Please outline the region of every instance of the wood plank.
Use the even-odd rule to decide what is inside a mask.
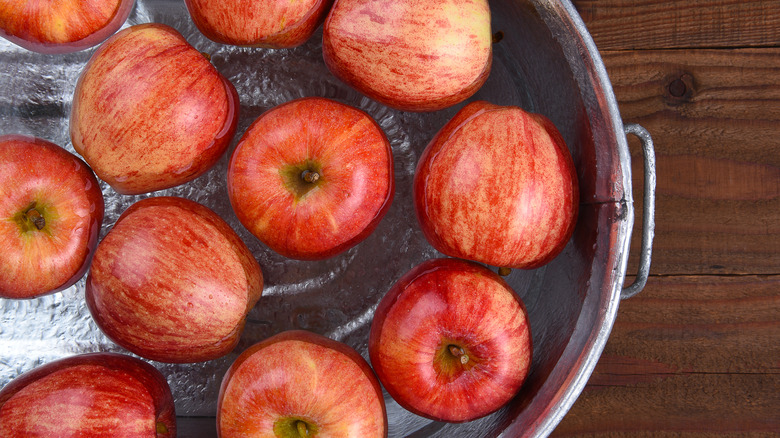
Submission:
[[[611,0],[574,0],[573,2],[600,50],[619,50],[677,48],[702,48],[771,47],[780,45],[780,3],[775,0],[683,0],[661,1]]]
[[[653,135],[657,159],[656,233],[651,274],[780,274],[780,114],[780,49],[720,50],[608,51],[602,53],[625,122],[637,122]],[[631,138],[633,180],[636,205],[640,211],[643,186],[642,158],[638,140]],[[640,240],[637,231],[632,240],[632,254],[629,272],[634,272]]]
[[[780,276],[677,276],[651,278],[645,291],[621,303],[616,323],[600,360],[585,389],[554,433],[554,437],[575,436],[766,436],[780,430]]]

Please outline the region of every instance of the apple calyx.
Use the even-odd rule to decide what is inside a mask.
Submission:
[[[469,370],[474,367],[476,363],[466,349],[454,341],[444,340],[441,345],[434,361],[436,370],[438,375],[445,380],[450,381],[456,380],[460,374]]]
[[[317,181],[320,177],[319,173],[315,171],[310,170],[306,169],[301,174],[301,178],[305,181],[309,183],[313,183]]]
[[[26,218],[39,230],[41,230],[45,227],[46,223],[45,218],[33,207],[28,210],[25,214]]]
[[[15,216],[15,220],[21,229],[23,233],[34,231],[43,231],[46,226],[45,209],[38,207],[37,202],[32,202],[27,208],[20,212]]]
[[[459,358],[460,362],[464,365],[468,363],[469,359],[468,355],[466,354],[464,350],[456,345],[452,344],[448,346],[449,351],[454,357]]]
[[[280,171],[284,177],[285,185],[295,197],[296,199],[300,199],[310,191],[322,183],[322,169],[317,163],[309,160],[302,163],[290,165]]]
[[[316,436],[318,431],[317,426],[308,421],[305,420],[298,417],[288,417],[277,420],[273,425],[274,435],[278,438],[312,438]]]

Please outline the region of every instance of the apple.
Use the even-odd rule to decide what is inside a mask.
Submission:
[[[125,22],[135,4],[135,0],[37,0],[15,1],[3,0],[0,4],[0,36],[28,50],[46,54],[70,53],[90,48],[100,43],[116,32]]]
[[[140,194],[172,187],[188,182],[210,169],[223,154],[235,133],[240,101],[233,85],[199,52],[174,29],[165,25],[152,23],[133,26],[118,32],[97,49],[84,68],[77,82],[70,117],[70,132],[75,150],[90,164],[97,175],[121,194]]]
[[[92,262],[86,285],[86,303],[96,323],[108,337],[121,346],[144,358],[168,363],[185,363],[205,361],[224,356],[234,348],[244,327],[246,315],[261,297],[263,278],[260,266],[242,240],[225,221],[207,207],[190,200],[174,197],[146,198],[135,203],[122,213],[114,226],[99,244]]]
[[[70,437],[96,438],[100,437],[127,438],[148,437],[164,438],[176,436],[176,423],[174,403],[169,386],[160,372],[148,363],[134,357],[112,353],[89,353],[69,357],[45,364],[23,374],[12,381],[0,391],[0,435],[6,438],[49,437],[53,438]]]
[[[219,43],[241,46],[250,46],[272,48],[289,48],[299,46],[308,40],[323,21],[334,0],[267,0],[263,1],[249,0],[185,0],[188,11],[198,29],[208,38]]]
[[[217,435],[222,438],[265,436],[281,438],[336,437],[352,437],[371,438],[387,436],[387,415],[380,385],[367,362],[353,349],[345,344],[308,331],[292,330],[278,334],[256,344],[243,352],[230,367],[222,380],[217,407]]]
[[[59,146],[43,139],[19,135],[2,135],[0,139],[0,185],[4,194],[0,197],[0,239],[4,246],[0,254],[0,297],[17,299],[30,298],[63,290],[71,286],[84,276],[97,243],[104,215],[104,201],[98,181],[92,171],[81,159]]]
[[[326,65],[336,77],[371,98],[396,109],[411,111],[434,111],[454,105],[473,95],[484,83],[489,75],[492,59],[492,40],[490,10],[487,0],[336,0],[323,26],[323,54]]]
[[[546,264],[561,252],[573,233],[578,213],[579,191],[576,170],[568,149],[556,127],[544,116],[527,112],[518,107],[493,105],[482,100],[466,105],[436,134],[419,159],[413,182],[413,197],[418,220],[426,238],[437,250],[449,256],[472,260],[498,267],[532,269]]]
[[[231,204],[239,220],[250,232],[271,249],[289,258],[311,260],[328,258],[351,248],[366,238],[377,226],[390,206],[394,193],[394,172],[392,151],[386,136],[377,123],[362,110],[325,98],[310,97],[298,99],[280,105],[259,116],[242,136],[230,159],[227,176],[227,187]]]
[[[439,421],[464,422],[479,418],[494,412],[514,397],[528,375],[532,357],[532,342],[526,310],[520,298],[496,273],[477,263],[458,259],[441,258],[426,261],[418,265],[397,281],[379,303],[371,325],[368,348],[371,362],[380,381],[390,395],[404,408],[415,414]]]

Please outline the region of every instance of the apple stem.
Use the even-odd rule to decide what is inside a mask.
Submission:
[[[33,223],[38,230],[42,230],[46,224],[45,218],[33,207],[28,210],[25,214],[29,220]]]
[[[168,433],[168,428],[163,422],[159,421],[156,424],[156,433],[159,435],[167,435]]]
[[[457,358],[459,358],[462,365],[463,364],[464,365],[468,363],[469,359],[468,355],[466,355],[464,350],[461,348],[455,345],[450,345],[449,348],[450,353]]]
[[[498,270],[498,274],[503,277],[510,275],[511,271],[511,268],[507,267],[500,267]]]
[[[309,183],[313,183],[317,181],[320,177],[320,176],[317,172],[313,171],[306,169],[308,170],[304,170],[301,174],[301,178],[306,182]]]
[[[301,438],[305,438],[309,437],[309,433],[308,428],[306,424],[306,422],[299,420],[297,421],[296,422],[296,427],[299,434]]]

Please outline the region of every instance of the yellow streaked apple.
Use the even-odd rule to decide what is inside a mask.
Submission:
[[[0,254],[0,297],[17,299],[34,297],[64,290],[82,278],[88,267],[98,241],[104,214],[104,200],[98,181],[90,168],[78,157],[52,142],[37,138],[13,134],[0,136],[0,187],[4,188],[0,200],[0,234],[4,247]]]

